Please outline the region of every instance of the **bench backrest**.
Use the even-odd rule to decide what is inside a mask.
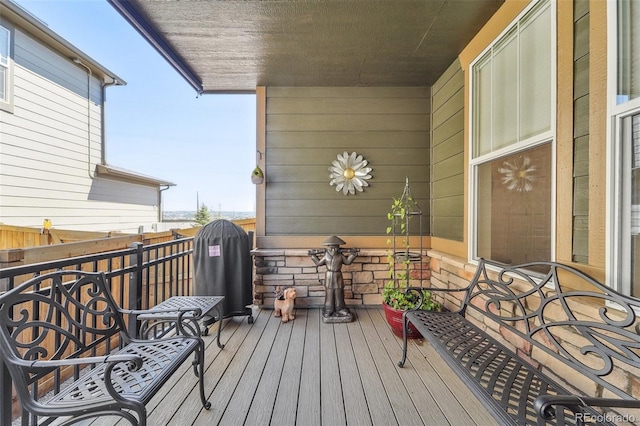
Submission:
[[[58,271],[35,277],[0,295],[0,356],[7,366],[16,384],[16,388],[22,401],[34,397],[25,392],[30,385],[36,386],[34,394],[38,394],[38,383],[53,380],[55,384],[47,384],[54,387],[68,376],[79,374],[79,369],[44,371],[32,368],[27,361],[38,360],[58,360],[103,355],[120,345],[120,338],[129,338],[120,312],[108,289],[104,274],[75,271]]]
[[[640,300],[620,294],[570,266],[549,262],[536,262],[508,267],[482,260],[467,291],[462,310],[463,314],[485,322],[490,319],[494,324],[486,323],[487,327],[496,331],[516,347],[517,351],[540,363],[540,368],[547,368],[586,393],[614,397],[605,390],[625,399],[638,398],[631,395],[632,383],[640,378],[640,344],[639,325],[636,315],[640,310]],[[582,375],[590,378],[593,383],[592,389],[586,389]],[[571,366],[578,373],[574,378],[565,366]]]

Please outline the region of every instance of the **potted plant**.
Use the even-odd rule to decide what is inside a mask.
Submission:
[[[418,251],[411,251],[410,242],[410,223],[414,218],[419,220],[419,240],[422,241],[422,225],[421,221],[422,211],[411,195],[409,184],[407,177],[404,191],[401,197],[394,200],[387,217],[390,222],[386,232],[389,237],[386,244],[392,245],[387,257],[389,265],[389,280],[383,290],[383,306],[387,320],[393,331],[397,336],[403,336],[403,327],[402,314],[406,309],[416,309],[420,298],[416,292],[405,292],[409,286],[422,287],[423,272],[422,256],[423,252],[421,244]],[[427,290],[420,290],[422,294],[422,303],[419,309],[430,310],[442,310],[442,305],[433,299],[431,293]],[[422,337],[416,330],[410,327],[407,338],[417,338]]]
[[[419,300],[418,296],[413,292],[406,293],[406,286],[395,286],[393,280],[385,285],[383,292],[383,308],[385,312],[385,316],[394,334],[400,337],[403,337],[403,322],[402,320],[403,312],[408,309],[415,309]],[[443,306],[432,298],[432,293],[427,290],[422,290],[422,296],[423,302],[420,308],[424,310],[428,310],[441,311]],[[411,339],[420,338],[420,333],[410,324],[407,337]]]

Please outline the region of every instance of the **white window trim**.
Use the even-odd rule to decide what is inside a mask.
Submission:
[[[607,236],[605,240],[605,283],[610,287],[627,295],[631,292],[629,275],[631,271],[622,269],[623,232],[627,232],[628,224],[621,219],[624,198],[629,195],[621,193],[624,186],[623,177],[620,169],[622,152],[621,145],[622,129],[622,121],[626,118],[640,113],[640,97],[618,105],[616,99],[618,82],[617,81],[618,62],[617,17],[617,1],[607,2],[607,109],[606,136],[606,153],[608,161],[606,163],[606,176],[607,180],[606,191],[606,224]]]
[[[9,50],[8,63],[6,69],[8,74],[6,92],[7,100],[0,100],[0,110],[13,113],[14,107],[13,101],[14,97],[13,95],[14,91],[14,68],[13,64],[14,62],[13,58],[15,39],[15,32],[12,26],[3,21],[0,21],[0,26],[9,31]]]
[[[623,267],[628,265],[623,262],[629,254],[628,249],[628,238],[631,234],[629,213],[622,208],[630,206],[628,187],[631,177],[619,167],[625,154],[621,144],[623,128],[622,123],[624,119],[640,114],[640,104],[634,101],[635,106],[613,116],[607,123],[611,130],[607,132],[608,136],[607,148],[609,161],[607,163],[607,175],[608,179],[607,192],[608,207],[606,217],[606,226],[609,234],[605,245],[606,267],[605,280],[606,284],[620,292],[629,295],[631,291],[631,271]]]
[[[557,205],[556,188],[557,177],[556,156],[557,84],[557,0],[550,0],[551,26],[551,64],[552,74],[550,102],[552,115],[550,125],[551,130],[484,155],[473,158],[474,135],[473,120],[474,115],[473,82],[473,70],[476,63],[521,19],[542,0],[533,1],[517,16],[505,28],[469,65],[468,81],[470,98],[469,105],[467,145],[469,183],[468,206],[468,261],[473,264],[477,264],[477,247],[478,243],[477,220],[477,187],[478,183],[477,174],[478,166],[509,153],[515,153],[551,142],[551,209],[549,213],[551,218],[551,240],[550,255],[553,262],[556,257],[556,209]]]

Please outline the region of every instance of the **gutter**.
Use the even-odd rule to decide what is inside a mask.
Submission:
[[[164,209],[162,201],[162,193],[167,190],[170,189],[171,185],[166,185],[163,187],[158,189],[158,207],[159,205],[158,212],[158,222],[163,222],[164,220]]]
[[[176,184],[171,182],[121,168],[104,164],[97,164],[95,169],[97,176],[118,180],[135,183],[143,185],[156,187],[165,186],[167,187],[176,186]]]
[[[201,81],[195,73],[183,60],[156,29],[149,20],[147,20],[131,0],[107,0],[107,2],[119,12],[129,24],[131,24],[172,67],[194,88],[200,96],[203,92],[203,86]]]

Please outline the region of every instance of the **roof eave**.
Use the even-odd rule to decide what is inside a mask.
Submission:
[[[1,14],[3,18],[7,18],[10,22],[15,20],[22,25],[30,29],[28,30],[38,32],[37,37],[45,41],[58,51],[72,60],[76,58],[80,59],[90,67],[94,73],[107,77],[116,85],[126,85],[126,81],[108,69],[103,66],[88,55],[70,43],[52,30],[43,22],[17,4],[9,0],[0,0],[0,4],[5,9]]]
[[[132,2],[128,0],[107,0],[109,4],[117,10],[160,54],[199,94],[203,94],[203,86],[201,81],[195,73],[182,59],[167,42],[157,31],[153,25],[145,19]]]
[[[111,166],[104,164],[96,164],[96,172],[98,176],[113,179],[150,186],[168,186],[166,187],[176,186],[176,184],[171,182],[127,170],[117,167]]]

